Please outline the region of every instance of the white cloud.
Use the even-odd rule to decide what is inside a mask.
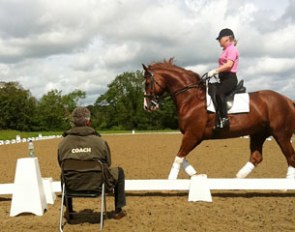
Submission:
[[[295,66],[295,59],[287,58],[281,58],[263,57],[258,58],[260,59],[256,59],[252,66],[246,69],[244,69],[244,75],[278,75],[282,74],[283,75],[285,74],[293,71]]]
[[[294,98],[295,48],[295,22],[293,12],[295,1],[291,0],[278,1],[272,0],[238,0],[234,1],[190,0],[183,1],[175,0],[156,0],[152,2],[147,0],[140,1],[134,0],[88,0],[75,2],[68,0],[44,0],[40,1],[30,0],[6,0],[0,2],[0,80],[5,81],[18,81],[26,88],[30,89],[34,96],[39,97],[52,88],[56,88],[66,93],[78,88],[87,92],[86,102],[92,104],[98,96],[107,89],[107,85],[121,72],[141,69],[141,63],[148,63],[175,56],[178,65],[187,67],[201,74],[216,66],[218,57],[221,50],[215,39],[220,29],[229,27],[233,29],[239,41],[238,45],[241,55],[239,77],[245,79],[248,90],[252,91],[262,87],[276,90]]]
[[[8,65],[4,64],[0,64],[0,74],[1,76],[5,76],[9,74],[10,69]]]

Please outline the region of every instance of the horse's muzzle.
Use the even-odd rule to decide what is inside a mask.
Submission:
[[[144,110],[145,110],[149,112],[155,111],[155,110],[159,109],[159,103],[158,101],[154,99],[144,98]]]

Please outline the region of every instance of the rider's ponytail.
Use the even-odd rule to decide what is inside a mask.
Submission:
[[[229,37],[230,41],[233,41],[234,42],[234,46],[236,46],[238,42],[238,39],[237,41],[233,35],[230,35]]]

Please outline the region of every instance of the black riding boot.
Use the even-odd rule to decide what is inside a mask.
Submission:
[[[218,128],[222,129],[225,128],[229,128],[230,124],[229,119],[226,115],[226,117],[222,117],[219,119],[219,123]]]
[[[216,126],[217,129],[229,128],[230,124],[229,119],[227,116],[227,105],[225,97],[221,97],[219,98],[217,97],[218,104],[219,108],[219,112],[217,113],[218,117],[217,123]]]

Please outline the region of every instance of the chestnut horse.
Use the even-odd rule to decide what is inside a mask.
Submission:
[[[242,114],[230,114],[230,127],[217,131],[213,129],[215,124],[216,117],[216,113],[208,113],[206,107],[206,86],[198,74],[177,66],[173,64],[173,58],[167,61],[152,64],[147,67],[143,64],[145,81],[145,87],[144,108],[148,111],[153,111],[159,108],[159,102],[162,95],[166,91],[171,95],[177,110],[180,130],[183,135],[181,146],[176,156],[169,175],[168,179],[177,179],[180,168],[183,168],[189,176],[196,175],[196,171],[185,158],[189,153],[193,149],[204,140],[213,139],[223,139],[237,137],[246,135],[250,135],[250,147],[251,153],[249,162],[237,173],[237,178],[245,178],[262,160],[262,148],[265,141],[269,136],[273,136],[286,158],[288,165],[287,174],[287,178],[295,178],[295,153],[290,140],[295,130],[295,107],[294,102],[282,95],[276,92],[268,90],[249,93],[250,99],[250,112]]]

